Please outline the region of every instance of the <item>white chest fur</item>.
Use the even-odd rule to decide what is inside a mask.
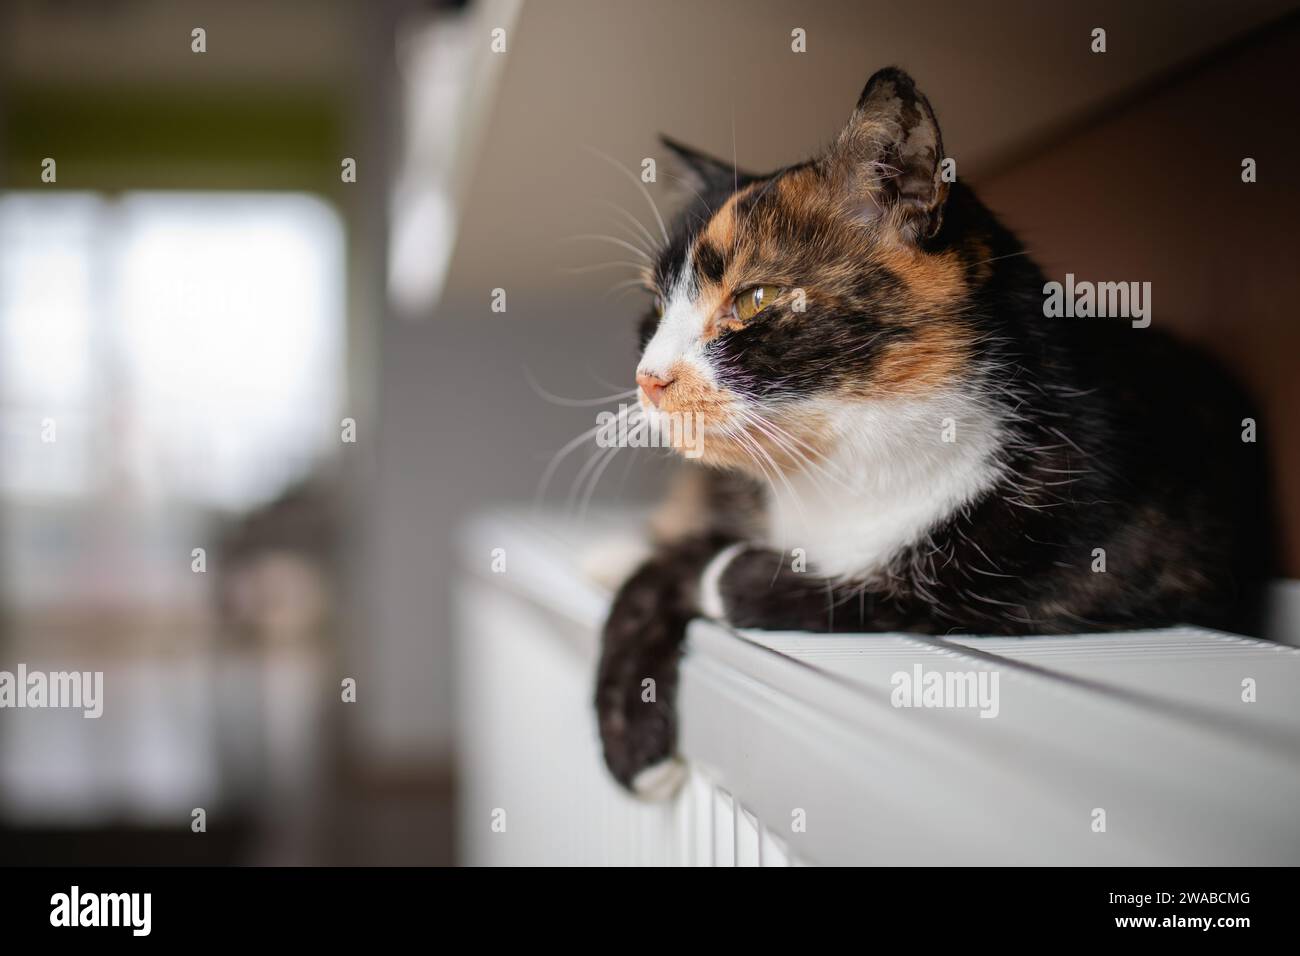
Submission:
[[[769,491],[769,545],[796,558],[801,548],[809,570],[829,577],[858,578],[880,570],[903,549],[921,540],[939,523],[992,487],[998,476],[1002,430],[995,414],[959,393],[948,393],[919,400],[899,399],[839,406],[830,411],[834,432],[833,450],[823,465],[828,475],[810,471],[790,476],[789,487],[778,481]]]

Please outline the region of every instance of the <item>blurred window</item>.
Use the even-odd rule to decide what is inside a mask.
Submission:
[[[228,509],[242,509],[271,496],[337,441],[343,329],[343,234],[340,220],[325,202],[303,194],[135,193],[114,200],[87,193],[12,193],[0,199],[0,394],[5,420],[5,453],[0,464],[0,485],[7,496],[37,497],[107,493],[113,485],[138,496],[177,499]],[[52,423],[56,442],[43,441],[42,430]]]
[[[339,448],[345,373],[345,246],[342,220],[324,200],[301,193],[130,192],[113,195],[49,190],[0,195],[0,590],[5,616],[0,668],[104,670],[104,717],[87,721],[78,711],[6,710],[0,720],[0,820],[60,822],[115,818],[175,822],[175,806],[209,806],[223,799],[219,724],[249,711],[242,699],[259,688],[256,668],[214,651],[213,574],[193,574],[191,550],[203,545],[212,572],[220,517],[237,516],[272,498]],[[279,679],[266,694],[282,709],[294,702]]]

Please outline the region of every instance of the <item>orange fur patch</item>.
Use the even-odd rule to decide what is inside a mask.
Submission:
[[[940,389],[951,383],[960,373],[968,356],[968,345],[965,335],[957,328],[932,321],[916,325],[908,338],[885,345],[870,380],[846,389],[848,395],[877,398],[892,394],[915,393]]]
[[[672,382],[662,393],[659,409],[666,413],[702,414],[705,424],[716,424],[726,419],[728,411],[734,400],[731,395],[715,386],[697,372],[691,364],[686,362],[677,362],[668,371],[667,378]]]
[[[910,245],[881,243],[877,249],[877,259],[905,282],[910,293],[920,305],[929,309],[941,309],[962,299],[967,291],[964,265],[956,252],[946,252],[938,255],[926,253]]]
[[[731,196],[712,217],[702,233],[701,240],[710,244],[724,253],[730,252],[734,247],[737,227],[735,211],[736,204],[742,193],[738,193]]]

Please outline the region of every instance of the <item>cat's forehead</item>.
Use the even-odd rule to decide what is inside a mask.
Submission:
[[[891,305],[928,312],[945,309],[964,294],[968,284],[965,259],[986,258],[985,245],[974,236],[964,248],[931,253],[895,240],[844,202],[820,165],[811,161],[703,198],[680,218],[677,230],[659,262],[655,277],[658,289],[667,296],[683,294],[691,300],[713,301],[756,284],[803,288],[810,295],[864,307],[887,297]]]
[[[810,239],[813,232],[825,230],[831,209],[822,200],[813,164],[806,164],[742,182],[735,188],[700,194],[683,212],[655,267],[655,282],[661,290],[685,289],[695,296],[702,288],[736,278],[732,273],[759,264],[770,269],[783,250],[787,251]]]
[[[857,277],[872,267],[872,236],[846,214],[814,164],[808,163],[751,181],[687,209],[678,225],[678,231],[661,258],[655,276],[657,287],[666,294],[685,293],[693,299],[712,292],[733,293],[752,284],[799,286]]]

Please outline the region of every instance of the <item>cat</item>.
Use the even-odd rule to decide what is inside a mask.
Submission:
[[[1121,318],[1056,317],[1044,310],[1046,279],[1018,241],[945,166],[941,134],[930,103],[906,73],[890,67],[870,77],[843,131],[817,159],[756,176],[669,140],[693,193],[647,278],[656,302],[642,324],[637,398],[646,417],[692,414],[703,424],[702,455],[689,468],[689,514],[617,591],[604,630],[594,698],[605,761],[622,786],[653,797],[671,791],[677,778],[675,697],[678,660],[688,622],[703,615],[740,627],[810,631],[1012,635],[1146,628],[1185,623],[1250,633],[1271,554],[1263,446],[1243,433],[1257,416],[1246,396],[1212,361],[1152,329]]]

